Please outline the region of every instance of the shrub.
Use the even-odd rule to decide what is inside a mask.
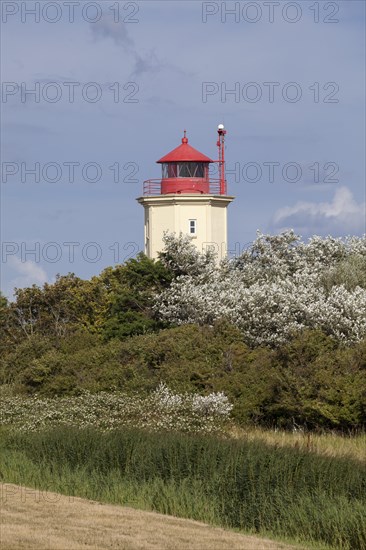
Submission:
[[[83,392],[78,396],[73,397],[53,398],[10,396],[3,396],[0,405],[0,418],[3,426],[10,426],[13,431],[26,433],[62,426],[99,429],[103,431],[109,431],[122,426],[133,426],[155,431],[168,430],[186,432],[201,432],[205,433],[220,432],[227,421],[232,407],[224,393],[214,393],[204,396],[189,393],[179,394],[172,392],[165,384],[160,384],[157,389],[146,397],[134,396],[118,393],[101,392],[94,394]]]
[[[335,338],[339,342],[350,344],[362,340],[366,335],[366,292],[365,281],[366,237],[341,239],[313,237],[306,245],[291,230],[280,235],[259,235],[250,248],[238,258],[231,261],[224,261],[219,268],[197,252],[193,262],[190,252],[185,257],[181,249],[185,243],[182,237],[175,239],[171,236],[167,241],[163,258],[169,258],[169,265],[179,265],[181,274],[172,283],[170,287],[157,296],[155,307],[157,313],[162,320],[176,324],[189,324],[212,325],[219,320],[226,320],[240,328],[245,343],[253,347],[267,345],[276,348],[304,329],[319,329]]]

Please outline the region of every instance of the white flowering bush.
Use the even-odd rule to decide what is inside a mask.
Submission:
[[[216,256],[214,251],[209,247],[202,253],[199,252],[192,242],[190,237],[181,233],[177,239],[174,233],[165,232],[163,238],[165,246],[164,251],[159,253],[159,257],[163,264],[176,276],[194,274],[195,276],[200,275],[204,276],[215,270],[216,264]]]
[[[52,398],[46,398],[35,395],[31,397],[4,395],[0,402],[0,421],[3,426],[9,426],[13,430],[23,432],[31,432],[62,425],[83,428],[93,427],[106,432],[124,426],[139,427],[154,431],[167,430],[200,433],[220,432],[229,418],[232,407],[224,393],[213,393],[207,396],[186,393],[180,394],[175,393],[162,383],[156,390],[146,397],[133,396],[117,393],[100,392],[95,394],[85,391],[80,396]]]
[[[187,249],[187,266],[184,262],[184,243],[182,237],[169,236],[165,241],[166,251],[162,258],[169,258],[170,265],[174,265],[174,255],[179,249],[179,263],[181,274],[175,278],[169,288],[156,297],[155,308],[161,319],[177,324],[192,323],[213,325],[218,320],[225,319],[239,327],[248,345],[278,345],[304,328],[319,329],[338,340],[347,344],[358,341],[366,336],[366,287],[363,266],[366,270],[366,237],[348,237],[344,239],[314,237],[305,245],[292,230],[279,235],[273,236],[260,234],[249,249],[245,250],[239,258],[223,261],[218,267],[204,257],[199,260],[197,270],[193,269],[191,243]],[[348,281],[346,265],[358,267],[359,274]]]

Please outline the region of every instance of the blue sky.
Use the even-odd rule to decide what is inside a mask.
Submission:
[[[34,8],[35,2],[3,2],[2,25],[2,219],[2,291],[11,297],[13,287],[53,281],[56,274],[72,272],[86,278],[137,253],[143,247],[143,210],[137,201],[144,179],[160,177],[159,166],[154,162],[179,144],[185,127],[191,144],[212,158],[216,158],[216,124],[223,122],[228,130],[226,150],[229,192],[237,198],[229,207],[229,249],[237,252],[255,238],[256,230],[274,233],[290,227],[303,236],[361,234],[365,233],[365,5],[363,1],[317,2],[273,2],[273,19],[271,23],[268,2],[225,2],[175,1],[107,2],[75,2],[74,22],[65,1],[41,11],[39,23],[25,10]],[[39,163],[40,178],[25,172]],[[38,97],[22,94],[32,88],[40,91]],[[70,82],[74,83],[74,102],[69,97]],[[224,12],[239,6],[239,11],[232,15]],[[76,163],[72,182],[70,163]]]

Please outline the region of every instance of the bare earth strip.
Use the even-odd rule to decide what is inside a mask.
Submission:
[[[33,550],[92,550],[100,549],[145,550],[292,550],[293,546],[255,537],[243,535],[210,526],[200,522],[119,506],[103,504],[96,502],[18,486],[11,484],[0,484],[1,500],[0,546],[2,550],[28,549]]]

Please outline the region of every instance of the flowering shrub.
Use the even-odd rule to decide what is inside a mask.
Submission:
[[[218,320],[226,319],[241,329],[245,342],[252,346],[280,344],[304,328],[319,329],[341,342],[352,343],[361,339],[366,335],[366,286],[363,266],[366,270],[366,237],[349,237],[342,239],[314,237],[305,245],[292,230],[279,235],[273,236],[260,234],[249,249],[245,250],[239,258],[224,261],[217,268],[204,254],[197,261],[197,270],[192,265],[192,244],[184,237],[175,238],[171,235],[165,239],[166,251],[161,257],[163,262],[169,257],[169,266],[179,264],[181,275],[177,276],[170,287],[156,297],[155,308],[161,319],[177,324],[192,323],[213,325]],[[347,263],[358,266],[359,274],[347,285]],[[184,247],[187,255],[187,266],[184,262]]]
[[[176,276],[193,274],[197,275],[201,274],[206,275],[215,269],[215,252],[209,247],[201,254],[193,244],[190,237],[181,233],[178,239],[173,233],[165,232],[163,238],[165,246],[164,251],[159,253],[159,258],[165,267]]]
[[[130,426],[144,428],[154,431],[169,430],[200,433],[210,433],[220,431],[229,417],[232,407],[224,393],[215,393],[205,396],[186,393],[182,394],[175,394],[163,383],[156,390],[146,397],[130,396],[119,393],[100,392],[95,394],[85,391],[81,395],[72,397],[51,398],[11,396],[3,396],[0,403],[0,420],[3,425],[7,425],[17,431],[25,432],[38,431],[46,428],[63,425],[86,428],[94,427],[106,432],[122,426]]]

